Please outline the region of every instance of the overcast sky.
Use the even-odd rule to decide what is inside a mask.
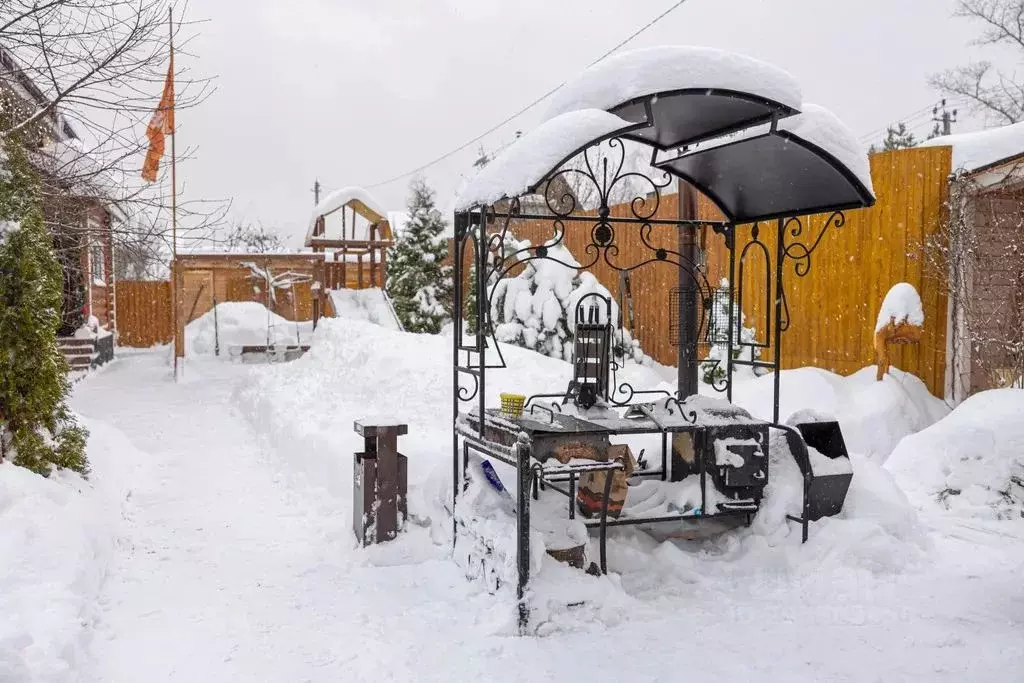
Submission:
[[[179,144],[197,147],[197,157],[178,171],[185,196],[234,199],[233,216],[258,221],[288,236],[303,232],[313,204],[312,185],[317,177],[327,190],[347,185],[368,186],[416,167],[466,142],[561,82],[674,3],[667,0],[191,0],[190,19],[208,19],[191,49],[195,58],[179,58],[179,66],[218,76],[216,94],[199,108],[179,114]],[[963,19],[951,19],[951,0],[690,0],[623,49],[665,44],[694,44],[746,53],[786,69],[802,83],[805,100],[829,107],[866,141],[888,123],[929,107],[928,114],[910,122],[922,136],[930,129],[930,108],[941,97],[926,84],[929,74],[990,54],[968,44],[977,29]],[[446,205],[475,157],[477,145],[422,173]],[[543,104],[485,139],[484,148],[496,148],[536,124],[545,111]],[[370,190],[386,208],[399,209],[405,205],[408,178]],[[959,130],[980,125],[968,120]]]

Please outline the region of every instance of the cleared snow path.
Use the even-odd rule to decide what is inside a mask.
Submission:
[[[449,630],[440,615],[423,603],[431,596],[464,597],[471,589],[452,564],[442,560],[445,572],[429,571],[405,558],[392,558],[397,566],[384,572],[356,568],[341,559],[352,554],[348,530],[335,528],[329,515],[294,495],[263,458],[246,425],[228,406],[232,381],[245,368],[226,364],[190,365],[190,381],[177,385],[168,382],[164,356],[149,353],[122,358],[117,365],[80,386],[73,403],[78,412],[116,425],[152,460],[147,476],[133,487],[120,542],[102,593],[101,614],[92,645],[93,662],[82,678],[91,681],[279,681],[380,679],[377,672],[383,661],[396,680],[417,680],[418,648],[431,647],[392,622],[397,615],[418,631],[432,630],[441,637]],[[380,562],[390,561],[386,553],[373,556]]]
[[[301,482],[282,449],[260,448],[250,425],[230,407],[233,385],[250,368],[216,361],[192,362],[188,383],[172,384],[161,353],[130,354],[78,387],[73,407],[122,430],[151,462],[139,468],[119,531],[121,540],[104,585],[99,617],[80,680],[109,682],[166,681],[596,681],[760,680],[799,681],[1015,680],[1024,659],[1020,635],[1024,603],[1020,586],[1024,539],[1008,526],[936,522],[930,533],[932,549],[921,564],[873,530],[841,542],[822,527],[807,546],[715,557],[690,547],[619,538],[613,560],[612,585],[620,585],[598,619],[540,638],[508,638],[502,625],[513,610],[503,599],[481,594],[418,526],[398,542],[366,551],[356,550],[343,520],[350,499]],[[337,430],[349,430],[351,405],[337,404]],[[338,458],[349,458],[344,439],[339,439]],[[893,565],[918,565],[893,573]]]

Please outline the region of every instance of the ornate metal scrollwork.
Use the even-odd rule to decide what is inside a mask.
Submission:
[[[783,240],[784,258],[792,259],[795,263],[794,269],[797,276],[804,277],[810,272],[812,256],[830,227],[841,228],[845,225],[846,220],[844,212],[838,211],[831,214],[825,222],[814,241],[809,246],[804,242],[799,240],[804,230],[803,221],[798,217],[793,217],[786,219],[782,227],[784,233]],[[788,241],[786,234],[793,239]]]
[[[475,374],[459,373],[460,379],[464,374],[473,380],[473,384],[472,388],[466,387],[461,384],[461,382],[457,382],[457,395],[459,400],[468,402],[472,400],[477,396],[479,389],[479,380]]]
[[[580,207],[579,195],[594,196],[597,206],[597,215],[600,219],[599,225],[610,226],[607,220],[613,203],[627,203],[634,218],[646,220],[656,215],[660,206],[660,191],[671,184],[672,176],[664,171],[661,178],[653,178],[641,172],[626,170],[626,150],[624,141],[619,138],[613,138],[602,144],[594,145],[583,152],[580,157],[581,167],[572,167],[561,169],[549,178],[544,189],[544,200],[549,211],[557,217],[565,218],[575,213]],[[635,189],[621,190],[634,181],[639,182],[644,192]],[[607,149],[609,153],[601,154],[602,149]],[[576,192],[571,191],[573,187],[579,188]]]

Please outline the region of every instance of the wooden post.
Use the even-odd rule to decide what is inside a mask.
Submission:
[[[381,249],[381,259],[380,278],[380,282],[379,286],[384,289],[386,285],[387,265],[387,249]]]
[[[341,288],[347,288],[348,284],[347,275],[347,247],[343,244],[341,251],[342,258],[341,259]],[[335,252],[336,259],[338,252]]]
[[[174,342],[175,369],[177,376],[178,359],[185,357],[185,324],[184,313],[182,309],[183,295],[183,269],[181,264],[176,258],[172,263],[172,308],[174,315],[174,327],[175,331]]]
[[[363,289],[363,254],[364,253],[360,252],[357,257],[357,289]]]
[[[377,287],[376,266],[376,247],[372,246],[372,243],[376,241],[376,236],[377,224],[373,223],[370,227],[369,234],[369,238],[371,243],[370,254],[370,287]]]

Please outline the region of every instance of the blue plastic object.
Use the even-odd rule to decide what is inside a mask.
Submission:
[[[482,460],[480,464],[483,474],[492,487],[499,492],[507,492],[496,472],[490,462],[486,460]]]

